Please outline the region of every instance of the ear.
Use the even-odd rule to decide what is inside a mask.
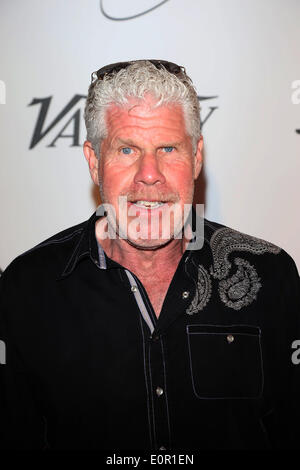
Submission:
[[[86,159],[88,163],[89,167],[90,174],[93,181],[96,185],[99,185],[98,168],[99,161],[92,146],[91,142],[87,141],[85,141],[83,145],[83,151]]]
[[[201,135],[199,140],[198,141],[197,146],[196,153],[194,157],[195,161],[193,162],[195,163],[194,168],[194,179],[196,180],[198,177],[200,173],[202,168],[203,158],[202,152],[203,148],[203,136]]]

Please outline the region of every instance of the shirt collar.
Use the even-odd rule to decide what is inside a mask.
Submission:
[[[77,244],[68,258],[63,270],[58,279],[63,279],[72,273],[80,260],[85,257],[90,257],[91,260],[99,269],[120,268],[121,266],[107,256],[101,246],[97,241],[95,233],[95,222],[102,216],[98,216],[96,210],[89,219],[84,223],[83,230]],[[192,206],[192,227],[193,233],[196,233],[187,248],[187,251],[193,252],[191,251],[199,252],[205,244],[209,244],[209,238],[208,228],[206,223],[206,219],[197,214],[196,210]],[[203,230],[201,230],[201,223],[203,227]],[[196,228],[200,229],[196,232]]]
[[[79,261],[81,259],[89,256],[93,262],[97,265],[99,264],[98,250],[96,240],[94,233],[95,227],[95,223],[98,218],[95,211],[90,218],[84,223],[82,232],[80,237],[77,243],[70,256],[68,256],[67,261],[61,274],[58,279],[62,279],[66,277],[73,272]]]

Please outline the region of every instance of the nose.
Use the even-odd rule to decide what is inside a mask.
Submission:
[[[159,158],[154,154],[150,152],[147,152],[139,158],[138,165],[134,180],[135,183],[142,183],[148,185],[153,185],[159,183],[165,183],[165,178],[161,170],[159,162]]]

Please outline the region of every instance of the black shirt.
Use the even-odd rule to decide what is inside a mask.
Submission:
[[[95,236],[96,213],[88,221],[59,233],[18,257],[10,264],[1,277],[0,318],[0,338],[6,344],[6,364],[1,365],[0,409],[4,447],[19,449],[105,449],[110,450],[139,449],[145,450],[222,449],[255,449],[296,447],[298,440],[300,373],[294,342],[300,338],[300,285],[296,264],[285,251],[270,243],[204,219],[204,244],[199,250],[185,250],[169,288],[160,315],[156,317],[144,287],[136,276],[105,255]]]

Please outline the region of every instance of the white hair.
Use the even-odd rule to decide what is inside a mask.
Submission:
[[[158,68],[149,61],[140,60],[134,61],[128,66],[118,71],[106,75],[101,79],[94,80],[89,87],[84,116],[87,132],[87,140],[91,142],[93,149],[99,159],[101,142],[107,135],[107,130],[105,117],[107,108],[112,104],[123,106],[128,105],[128,98],[135,98],[142,99],[148,93],[158,100],[153,107],[157,107],[168,104],[178,104],[182,106],[185,122],[187,132],[191,137],[194,154],[196,153],[197,143],[201,135],[199,102],[196,91],[191,80],[186,74],[184,70],[176,74],[167,71],[165,67]]]

